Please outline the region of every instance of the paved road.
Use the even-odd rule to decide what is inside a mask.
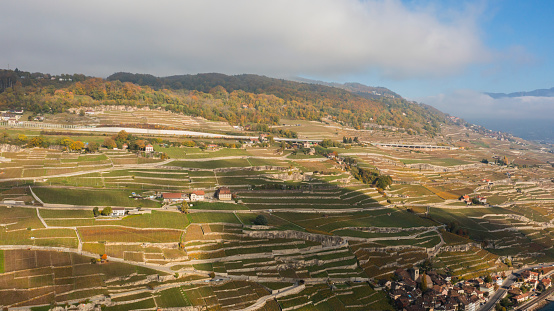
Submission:
[[[498,301],[500,301],[500,300],[514,282],[516,280],[516,276],[514,274],[510,274],[503,283],[502,285],[484,305],[479,309],[477,310],[482,311],[486,311],[493,310]],[[518,270],[518,273],[524,271],[522,270]]]
[[[182,130],[174,130],[152,129],[133,128],[121,127],[98,127],[94,128],[82,128],[72,129],[75,131],[100,132],[109,133],[117,133],[122,130],[124,130],[129,133],[136,134],[165,135],[180,135],[194,137],[219,138],[242,139],[257,139],[259,136],[231,135],[212,133],[201,132]],[[321,142],[321,139],[311,139],[289,138],[283,138],[275,137],[274,140],[277,141],[304,142]]]

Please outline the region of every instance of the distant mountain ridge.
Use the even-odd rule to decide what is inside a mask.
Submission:
[[[399,98],[403,97],[387,88],[383,87],[378,87],[368,86],[360,83],[354,82],[348,82],[343,84],[335,82],[327,82],[316,80],[307,79],[305,78],[295,77],[291,79],[298,82],[314,84],[318,84],[342,89],[354,93],[363,97],[376,99],[380,97]]]
[[[491,96],[491,97],[496,99],[501,98],[510,98],[527,96],[546,97],[554,97],[554,87],[553,87],[549,89],[538,89],[531,91],[525,92],[525,91],[509,93],[484,93],[487,95]]]

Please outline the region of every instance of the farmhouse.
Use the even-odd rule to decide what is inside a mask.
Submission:
[[[219,188],[218,193],[218,199],[221,200],[231,200],[232,198],[231,192],[230,189],[226,187],[221,187],[223,188]]]
[[[125,212],[126,212],[125,208],[112,208],[112,213],[109,215],[115,217],[120,217],[125,216]]]
[[[193,201],[203,201],[205,197],[205,192],[201,190],[196,190],[198,191],[193,191],[190,195],[190,200]]]
[[[162,194],[163,202],[166,203],[172,203],[185,201],[184,200],[182,193],[164,193]]]

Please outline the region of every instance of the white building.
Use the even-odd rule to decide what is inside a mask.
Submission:
[[[110,216],[117,217],[121,217],[125,216],[125,212],[126,212],[125,208],[112,208],[112,214],[111,212]]]
[[[230,189],[226,187],[223,187],[218,190],[218,199],[221,200],[230,200],[232,199],[232,195]]]
[[[205,198],[205,192],[201,190],[196,190],[198,191],[193,191],[190,195],[190,200],[194,202],[195,201],[203,201]]]

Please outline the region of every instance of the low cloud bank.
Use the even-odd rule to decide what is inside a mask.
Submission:
[[[214,0],[177,0],[149,1],[142,0],[58,1],[29,0],[4,2],[0,15],[3,25],[10,25],[9,30],[0,33],[3,61],[21,69],[57,73],[82,73],[105,76],[117,71],[127,71],[162,75],[205,72],[221,72],[230,74],[253,73],[277,76],[306,75],[331,77],[343,74],[376,72],[383,77],[399,79],[443,76],[458,73],[469,65],[491,60],[491,53],[483,44],[476,21],[480,13],[478,9],[467,7],[454,12],[450,9],[437,9],[433,3],[409,6],[398,0],[285,0],[281,1],[257,0],[218,1]]]
[[[515,120],[552,120],[554,123],[554,97],[547,97],[527,96],[508,98],[501,98],[495,99],[488,95],[478,92],[470,90],[459,90],[448,93],[425,97],[416,100],[433,106],[442,111],[455,116],[461,117],[469,121],[474,120],[496,119]]]

